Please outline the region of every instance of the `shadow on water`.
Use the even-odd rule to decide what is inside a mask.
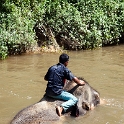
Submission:
[[[68,67],[76,76],[80,76],[85,78],[96,90],[100,92],[101,97],[106,103],[97,107],[93,110],[87,113],[85,116],[76,118],[66,117],[66,120],[63,116],[60,123],[69,124],[76,124],[74,123],[83,124],[124,124],[124,97],[123,93],[124,83],[124,45],[120,46],[115,46],[102,48],[97,50],[79,51],[70,51],[68,52],[70,59]],[[43,78],[48,68],[52,65],[58,63],[59,54],[51,53],[43,53],[39,54],[32,54],[21,56],[16,56],[10,57],[4,61],[0,61],[0,119],[0,124],[7,124],[14,116],[18,111],[40,100],[44,93],[46,87],[46,83]]]

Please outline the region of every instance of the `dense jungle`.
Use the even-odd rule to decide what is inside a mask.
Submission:
[[[64,0],[1,0],[0,9],[0,58],[3,59],[10,55],[14,55],[23,53],[36,51],[55,52],[62,50],[80,50],[93,49],[105,46],[112,45],[116,45],[124,43],[124,1],[122,0]]]

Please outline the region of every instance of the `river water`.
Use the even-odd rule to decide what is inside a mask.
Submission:
[[[67,52],[70,57],[68,68],[71,70],[74,75],[84,77],[90,84],[93,88],[100,92],[100,96],[105,102],[106,104],[100,105],[93,110],[88,112],[85,116],[76,118],[67,117],[62,123],[65,124],[124,124],[124,45],[119,46],[106,47],[95,50],[77,51],[71,51]],[[58,53],[39,53],[35,54],[29,54],[18,56],[13,56],[6,59],[7,60],[0,61],[0,124],[8,124],[9,122],[19,110],[39,101],[43,95],[46,87],[47,82],[43,78],[48,68],[52,65],[58,63],[58,59],[59,55]]]

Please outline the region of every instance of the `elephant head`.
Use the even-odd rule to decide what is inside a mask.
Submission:
[[[91,110],[96,106],[99,104],[100,104],[100,96],[98,92],[90,86],[88,82],[82,78],[80,77],[78,78],[85,81],[85,85],[84,86],[80,86],[75,83],[76,82],[71,81],[67,81],[65,86],[64,89],[69,92],[76,96],[78,99],[77,107],[79,108],[80,114],[84,114],[87,112],[85,111]]]

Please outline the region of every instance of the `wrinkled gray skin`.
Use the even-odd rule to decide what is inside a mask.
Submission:
[[[56,106],[61,104],[63,101],[51,99],[52,98],[46,97],[44,94],[44,96],[38,103],[31,105],[30,106],[25,108],[18,113],[17,114],[10,123],[11,124],[53,124],[61,119],[56,113],[56,109],[55,108]],[[96,105],[100,103],[99,93],[95,90],[85,81],[87,83],[83,86],[79,86],[75,83],[70,81],[67,81],[66,86],[65,85],[64,89],[70,92],[75,95],[78,99],[78,101],[77,105],[79,109],[79,113],[80,115],[84,115],[87,111],[91,109],[91,107],[93,107],[98,106]],[[70,115],[69,111],[68,113],[63,114],[65,115]]]

